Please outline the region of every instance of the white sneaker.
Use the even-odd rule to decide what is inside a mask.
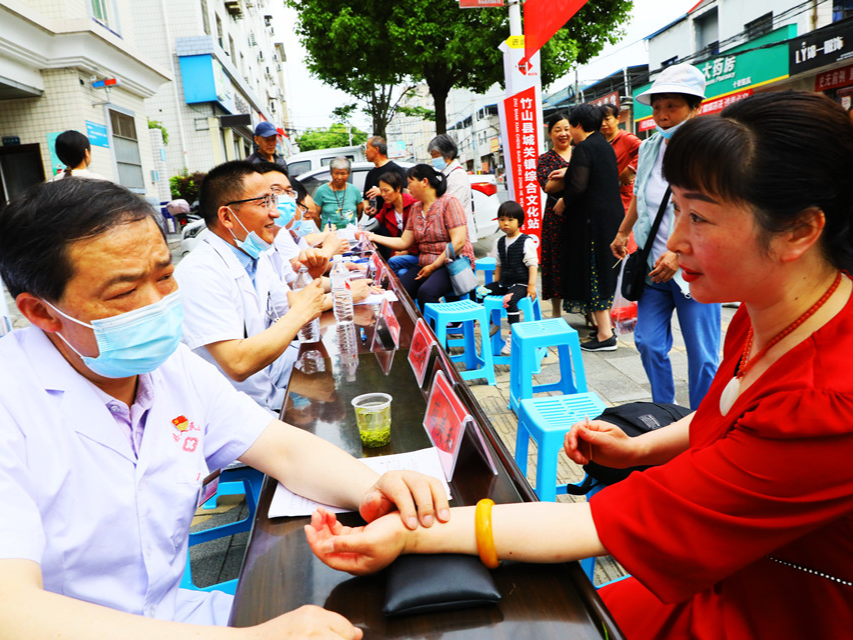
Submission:
[[[511,354],[511,340],[507,339],[502,349],[501,350],[500,355],[505,356],[510,356]]]

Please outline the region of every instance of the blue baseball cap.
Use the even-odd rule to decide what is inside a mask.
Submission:
[[[272,136],[277,135],[277,130],[275,126],[268,121],[261,121],[256,127],[254,131],[254,135],[266,138]]]

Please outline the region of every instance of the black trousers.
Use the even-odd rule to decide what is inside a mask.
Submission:
[[[509,293],[513,294],[507,306],[508,324],[512,324],[520,320],[520,313],[518,309],[518,302],[527,295],[527,283],[518,283],[505,287],[498,282],[493,282],[484,286],[491,292],[490,295],[499,295],[503,296]]]

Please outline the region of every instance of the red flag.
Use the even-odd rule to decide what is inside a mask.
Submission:
[[[525,56],[519,65],[523,67],[532,56],[561,28],[583,7],[587,0],[527,0],[524,5]]]

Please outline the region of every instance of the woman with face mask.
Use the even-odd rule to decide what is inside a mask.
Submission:
[[[469,238],[472,243],[477,242],[478,238],[473,211],[473,203],[470,182],[467,173],[458,160],[458,150],[455,142],[447,135],[441,134],[434,137],[428,144],[427,149],[432,158],[431,165],[445,175],[447,184],[447,193],[454,196],[460,202],[466,215]]]
[[[678,313],[679,323],[688,355],[688,379],[690,406],[696,408],[710,386],[718,366],[721,329],[720,304],[702,304],[693,299],[678,267],[676,254],[666,248],[673,224],[673,204],[668,194],[668,184],[662,172],[663,161],[669,139],[688,120],[695,117],[704,97],[705,77],[699,69],[689,64],[678,64],[666,68],[656,79],[651,88],[637,96],[637,102],[652,106],[657,132],[641,144],[634,187],[634,197],[611,247],[616,258],[627,258],[629,237],[632,230],[638,247],[645,247],[656,216],[663,201],[668,200],[663,217],[652,243],[648,259],[646,284],[638,303],[638,319],[635,331],[635,342],[651,385],[654,402],[675,402],[675,391],[669,352],[673,343],[671,322],[673,310]]]

